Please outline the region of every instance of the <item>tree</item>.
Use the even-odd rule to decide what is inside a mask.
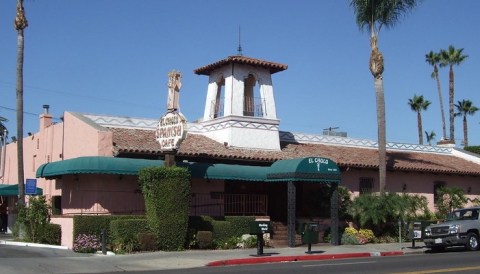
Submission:
[[[429,145],[431,145],[431,142],[435,139],[436,135],[437,134],[433,131],[432,130],[429,134],[426,130],[425,132],[426,138]]]
[[[442,127],[442,140],[444,140],[447,138],[446,129],[446,125],[444,107],[443,98],[442,96],[440,82],[438,74],[438,63],[439,65],[441,59],[441,55],[439,53],[435,53],[431,50],[429,53],[425,55],[426,61],[429,64],[433,66],[433,71],[431,76],[436,80],[438,96],[439,96],[439,102],[441,111]]]
[[[455,143],[454,132],[454,76],[453,65],[460,65],[469,55],[463,55],[463,48],[456,50],[454,46],[450,45],[447,50],[441,50],[440,53],[441,56],[440,61],[440,67],[444,67],[449,66],[449,112],[450,134],[450,140]]]
[[[25,15],[23,4],[23,0],[17,0],[16,15],[14,25],[17,32],[17,73],[16,86],[17,108],[17,136],[18,140],[17,147],[18,175],[18,184],[19,204],[25,204],[24,183],[24,174],[23,151],[23,74],[24,52],[24,29],[29,25]]]
[[[446,217],[448,213],[451,213],[455,209],[462,208],[468,201],[468,200],[463,190],[457,187],[442,187],[438,189],[438,194],[440,198],[436,204],[437,210],[441,217]]]
[[[467,115],[474,115],[476,111],[480,110],[475,106],[473,104],[470,100],[463,100],[454,105],[456,106],[457,112],[453,115],[458,116],[463,116],[463,127],[464,139],[463,144],[464,146],[468,146],[468,136],[467,119]]]
[[[6,126],[5,126],[4,122],[6,122],[9,120],[5,118],[0,116],[0,136],[3,136],[4,134],[5,129],[6,131]]]
[[[386,133],[385,106],[383,80],[384,63],[383,56],[377,46],[378,38],[380,31],[383,26],[387,27],[393,27],[399,20],[401,16],[416,6],[417,0],[350,0],[350,6],[353,7],[356,18],[356,22],[361,30],[367,30],[370,34],[370,39],[371,53],[369,63],[370,70],[374,78],[374,82],[376,97],[376,102],[378,133],[379,174],[379,183],[380,193],[384,193],[386,184]]]
[[[432,103],[429,101],[424,99],[423,95],[418,96],[414,94],[414,97],[408,100],[408,103],[412,111],[415,111],[417,114],[417,122],[418,130],[419,144],[423,146],[423,135],[421,111],[423,110],[427,110],[428,106]]]

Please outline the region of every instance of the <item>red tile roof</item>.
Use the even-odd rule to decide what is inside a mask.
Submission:
[[[202,67],[195,69],[193,73],[200,75],[209,75],[213,70],[223,66],[231,63],[244,64],[263,67],[269,70],[271,74],[285,70],[289,67],[283,64],[272,62],[262,60],[248,57],[239,55],[234,56],[230,56],[224,59]]]
[[[340,167],[378,169],[378,153],[376,149],[319,144],[282,143],[281,151],[272,151],[245,149],[231,148],[202,135],[194,134],[188,134],[186,138],[181,145],[177,155],[186,158],[209,158],[218,160],[257,162],[261,164],[272,163],[276,160],[307,157],[324,157],[332,159]],[[480,176],[480,165],[474,163],[452,155],[407,151],[387,151],[387,166],[388,170],[425,172],[451,174],[471,175]],[[155,138],[154,130],[145,130],[118,128],[111,128],[113,133],[114,151],[116,155],[124,153],[161,155],[160,147]]]

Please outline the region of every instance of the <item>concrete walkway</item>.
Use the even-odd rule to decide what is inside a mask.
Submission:
[[[30,252],[48,248],[56,250],[45,257],[33,256],[29,258],[0,258],[0,264],[2,268],[1,274],[20,273],[81,273],[139,271],[204,267],[214,267],[231,265],[312,260],[319,260],[377,256],[395,256],[413,253],[422,253],[427,250],[422,243],[417,243],[414,249],[411,243],[352,245],[333,246],[324,244],[318,245],[312,245],[311,253],[307,254],[308,245],[292,248],[264,248],[262,256],[257,255],[257,249],[211,250],[191,250],[176,252],[153,252],[122,255],[84,254],[76,253],[63,247],[31,244],[18,242],[0,236],[0,244],[22,246]]]

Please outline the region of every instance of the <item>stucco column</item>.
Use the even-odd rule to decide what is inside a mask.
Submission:
[[[331,214],[330,212],[331,218],[331,244],[335,245],[339,245],[340,244],[339,233],[339,218],[338,214],[339,206],[339,201],[338,184],[336,183],[331,183],[331,198],[330,196],[331,204]]]

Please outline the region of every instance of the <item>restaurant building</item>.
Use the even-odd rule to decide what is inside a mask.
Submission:
[[[274,239],[292,246],[296,244],[295,226],[304,221],[319,221],[322,230],[338,226],[335,210],[337,201],[333,198],[339,185],[348,188],[353,196],[378,191],[378,147],[375,141],[338,136],[288,132],[279,130],[280,120],[277,116],[272,75],[287,69],[286,65],[238,55],[234,55],[194,70],[195,74],[209,76],[203,117],[200,121],[187,123],[185,137],[175,154],[175,165],[188,168],[192,174],[190,215],[226,216],[231,215],[255,216],[270,219],[274,224]],[[153,119],[91,114],[65,111],[61,122],[54,123],[47,105],[40,117],[39,131],[24,138],[24,155],[25,179],[37,179],[37,186],[52,206],[52,222],[62,225],[62,245],[73,247],[73,216],[80,214],[144,214],[145,208],[137,177],[138,171],[143,167],[164,165],[165,153],[158,141],[158,117]],[[432,211],[437,188],[444,186],[463,188],[469,198],[476,198],[480,193],[480,159],[475,155],[454,147],[433,146],[410,144],[387,143],[387,191],[417,194],[427,197]],[[14,208],[17,193],[2,192],[2,187],[17,184],[16,141],[3,147],[0,195]],[[9,216],[9,229],[14,221],[14,216]]]

